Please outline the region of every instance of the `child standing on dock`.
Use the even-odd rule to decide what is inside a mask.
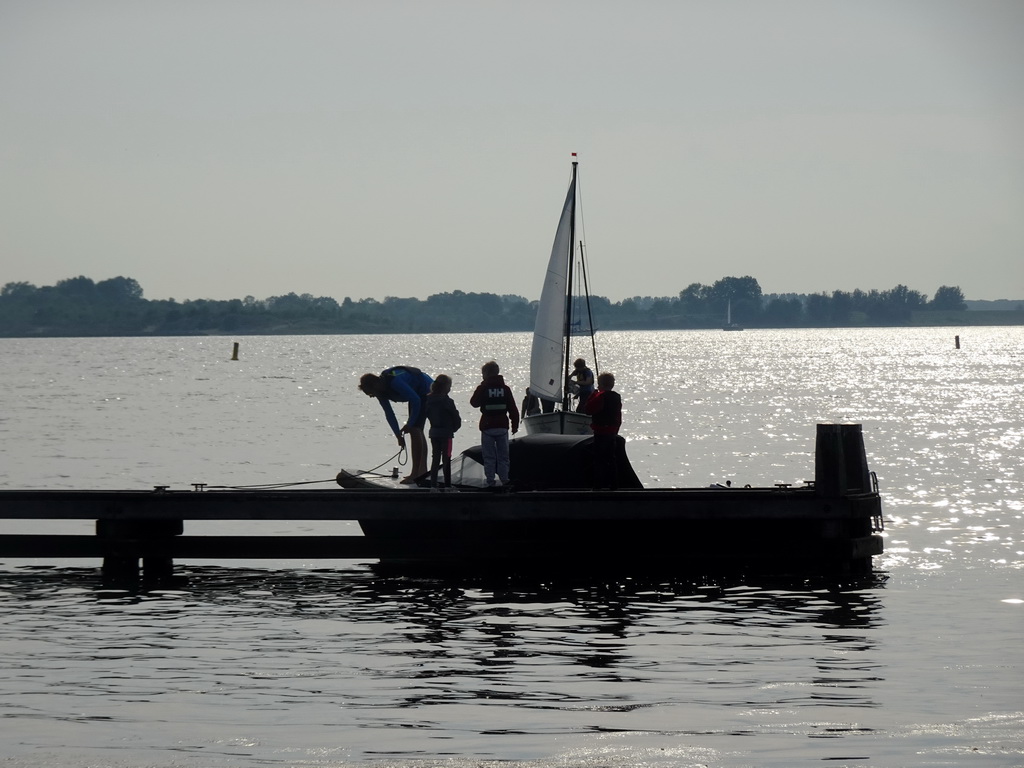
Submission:
[[[454,433],[461,427],[461,417],[454,402],[449,395],[453,381],[448,375],[439,374],[431,386],[429,394],[426,399],[426,416],[430,423],[428,434],[432,451],[430,474],[431,490],[438,489],[438,469],[443,467],[444,484],[446,489],[451,489],[451,458]]]
[[[518,431],[520,416],[512,389],[505,383],[496,361],[490,361],[481,367],[483,380],[473,393],[470,402],[473,407],[481,410],[480,426],[481,434],[481,445],[487,487],[495,488],[495,475],[500,480],[503,487],[509,486],[509,428],[513,435]]]
[[[617,490],[617,468],[616,455],[619,431],[622,419],[622,406],[620,394],[614,391],[615,379],[612,373],[606,372],[599,375],[597,380],[598,390],[585,401],[584,411],[592,417],[591,426],[593,433],[594,465],[594,490],[606,485],[612,490]]]

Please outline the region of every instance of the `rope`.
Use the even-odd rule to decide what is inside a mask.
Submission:
[[[200,487],[211,490],[241,490],[264,489],[273,489],[324,483],[336,483],[338,478],[331,478],[326,480],[304,481],[233,486],[223,485],[217,485],[193,484]],[[408,462],[407,450],[404,444],[398,451],[371,469],[358,472],[354,475],[360,477],[372,475],[383,477],[390,476],[377,473],[376,470],[398,457],[399,464],[404,466]]]
[[[205,486],[206,489],[213,490],[236,490],[259,489],[267,489],[282,488],[296,486],[323,483],[336,483],[336,478],[332,478],[328,480],[306,481],[301,481],[286,483],[274,483],[238,486],[216,485]]]
[[[390,476],[390,472],[387,476],[376,472],[376,470],[398,457],[398,463],[403,466],[408,462],[407,448],[404,444],[396,454],[389,457],[379,464],[368,470],[360,471],[354,475],[360,477],[371,475],[383,477]]]

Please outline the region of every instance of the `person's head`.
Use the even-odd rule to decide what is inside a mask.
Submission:
[[[610,390],[614,389],[615,382],[615,378],[613,374],[609,372],[604,372],[599,375],[597,379],[598,387],[603,390]]]
[[[358,388],[370,397],[379,397],[383,381],[377,374],[367,373],[361,376]]]
[[[430,390],[431,394],[448,394],[451,390],[452,384],[452,380],[450,376],[443,374],[439,374],[432,383]]]
[[[498,363],[492,360],[484,364],[481,369],[482,374],[484,378],[488,378],[499,375],[500,371]]]
[[[579,358],[574,361],[574,368],[579,369],[586,367],[586,362],[583,358]]]

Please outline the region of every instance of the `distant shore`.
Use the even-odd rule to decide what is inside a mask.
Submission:
[[[27,283],[8,283],[0,289],[0,338],[228,335],[288,335],[524,332],[533,330],[538,304],[521,296],[453,291],[426,298],[345,299],[291,293],[260,300],[253,298],[223,300],[146,300],[139,282],[122,276],[98,282],[80,275],[43,288]],[[958,287],[941,286],[932,299],[901,284],[887,291],[834,291],[830,294],[763,294],[756,278],[726,276],[711,285],[691,284],[673,296],[631,298],[616,302],[596,295],[576,300],[573,324],[602,331],[645,330],[721,329],[727,319],[744,328],[808,328],[1024,325],[1024,301],[967,301]]]

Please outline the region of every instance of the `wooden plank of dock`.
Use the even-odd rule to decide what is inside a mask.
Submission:
[[[863,505],[877,506],[877,498],[868,494],[837,499],[818,497],[810,487],[738,489],[653,489],[618,491],[534,491],[522,493],[467,492],[455,494],[433,494],[424,490],[382,491],[354,491],[350,490],[292,491],[0,491],[0,519],[180,520],[422,520],[426,518],[441,521],[478,520],[644,520],[684,518],[692,520],[749,520],[758,518],[824,520],[864,516]]]

